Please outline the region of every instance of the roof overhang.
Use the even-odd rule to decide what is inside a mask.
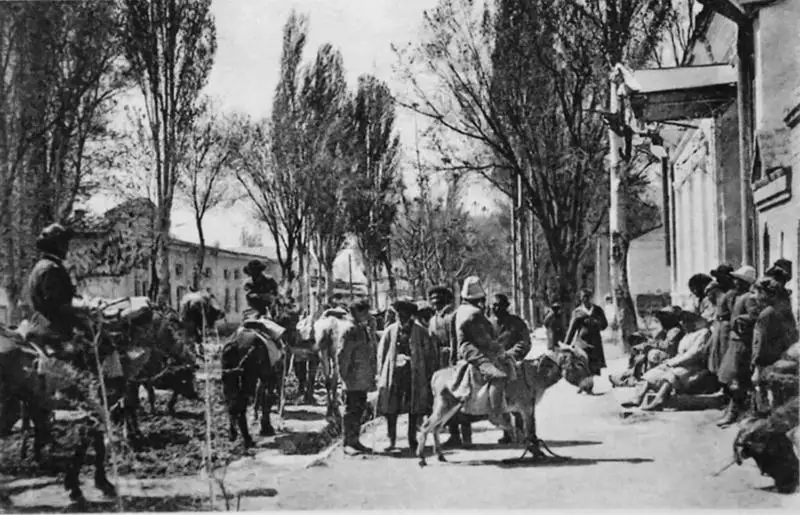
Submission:
[[[633,114],[641,123],[686,120],[712,117],[719,111],[735,101],[737,92],[737,67],[727,64],[636,70],[622,74]]]

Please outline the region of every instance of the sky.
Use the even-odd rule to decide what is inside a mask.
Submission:
[[[283,27],[292,9],[309,16],[309,36],[305,51],[305,59],[309,60],[323,43],[330,43],[341,51],[350,87],[354,90],[359,75],[369,73],[383,80],[395,91],[403,86],[395,77],[393,70],[396,58],[391,48],[391,43],[402,44],[417,39],[423,18],[423,11],[434,7],[438,0],[212,0],[212,11],[216,21],[218,50],[205,93],[211,96],[223,111],[244,113],[256,118],[268,116],[278,79]],[[265,228],[255,222],[248,205],[243,204],[210,212],[204,222],[206,241],[229,247],[239,246],[240,227],[263,232],[265,246],[272,244]],[[404,110],[399,110],[396,127],[408,157],[414,156],[415,128],[424,129],[425,121]],[[184,240],[199,241],[191,213],[186,208],[176,208],[173,217],[173,234]],[[464,202],[468,209],[493,208],[496,197],[483,184],[475,184],[466,190]],[[108,199],[98,198],[89,207],[99,210],[110,207]],[[337,260],[337,273],[348,268],[346,255]],[[413,171],[407,171],[404,176],[407,185],[414,185]]]

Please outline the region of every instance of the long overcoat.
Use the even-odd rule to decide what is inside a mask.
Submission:
[[[715,319],[712,325],[712,328],[708,359],[708,370],[714,373],[718,373],[720,369],[722,361],[727,351],[730,337],[732,313],[737,298],[740,294],[736,289],[731,289],[720,295],[717,300]]]
[[[717,377],[722,384],[730,385],[736,379],[747,385],[750,375],[749,364],[752,351],[753,330],[761,310],[754,293],[748,292],[737,296],[730,317],[731,328],[728,334],[728,342],[725,348],[725,353],[720,360],[717,372]]]
[[[592,305],[589,310],[582,306],[578,306],[573,312],[569,330],[566,337],[566,342],[573,342],[574,334],[574,343],[587,352],[589,359],[589,367],[594,375],[599,375],[601,370],[606,367],[606,363],[602,341],[601,331],[608,327],[604,311],[598,305]]]
[[[378,346],[378,364],[379,376],[377,384],[378,388],[377,415],[391,415],[404,413],[419,414],[429,413],[432,406],[433,399],[430,385],[432,376],[437,367],[437,350],[426,329],[417,322],[412,322],[408,333],[404,333],[399,323],[395,322],[386,328]],[[410,351],[410,362],[404,366],[410,367],[410,381],[406,384],[401,384],[396,380],[398,345],[401,338],[406,338]],[[400,402],[400,397],[407,399],[407,403]],[[401,393],[401,389],[409,389]]]

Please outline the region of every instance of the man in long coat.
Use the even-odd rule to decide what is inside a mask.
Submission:
[[[335,357],[345,391],[345,412],[343,417],[345,453],[350,454],[368,453],[372,451],[359,441],[361,420],[367,406],[367,393],[374,390],[377,371],[375,351],[368,325],[369,319],[369,301],[359,299],[350,305],[350,318],[341,335],[335,343]]]
[[[453,319],[455,311],[453,303],[454,296],[452,291],[444,286],[437,286],[428,291],[429,302],[434,308],[435,312],[429,322],[428,330],[434,345],[438,350],[439,357],[438,368],[444,368],[455,365],[458,359],[457,340],[454,333]],[[460,420],[457,414],[448,424],[450,437],[442,446],[446,448],[470,447],[472,443],[471,424],[467,421]]]
[[[423,416],[429,413],[432,406],[431,378],[436,368],[437,351],[425,328],[413,318],[418,308],[412,301],[401,299],[392,304],[392,308],[397,314],[398,320],[387,327],[384,331],[378,346],[378,388],[377,415],[386,417],[390,446],[385,450],[390,451],[396,448],[396,429],[398,416],[405,413],[409,414],[408,433],[409,449],[415,449],[417,442],[416,435]]]
[[[592,303],[592,293],[584,288],[579,295],[579,304],[573,312],[569,330],[566,337],[567,343],[571,343],[574,335],[575,344],[587,352],[589,359],[589,367],[593,375],[599,376],[601,371],[606,365],[601,333],[608,325],[604,311],[598,306]],[[579,392],[584,391],[591,393],[592,387],[588,381],[579,388]]]
[[[559,342],[564,343],[567,329],[564,319],[564,315],[561,303],[555,301],[551,306],[546,315],[543,324],[547,331],[547,346],[548,350],[552,351],[557,349]]]

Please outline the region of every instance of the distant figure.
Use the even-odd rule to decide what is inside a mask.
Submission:
[[[557,349],[559,342],[564,343],[566,335],[567,326],[564,317],[562,306],[560,302],[554,302],[551,306],[546,315],[543,323],[547,331],[547,348],[551,351]]]
[[[601,370],[606,367],[606,363],[603,346],[601,332],[609,326],[603,309],[592,303],[592,293],[586,289],[582,289],[579,298],[580,303],[573,313],[566,339],[588,353],[589,361],[589,368],[594,376],[600,375]],[[593,378],[589,378],[580,385],[578,392],[592,393],[593,387]]]

